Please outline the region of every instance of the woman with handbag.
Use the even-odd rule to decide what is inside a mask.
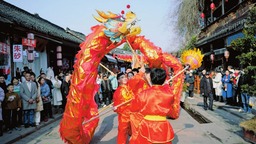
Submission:
[[[45,79],[41,77],[40,77],[38,81],[40,86],[41,94],[40,92],[43,104],[43,107],[44,111],[43,109],[42,114],[44,122],[47,122],[48,121],[48,117],[49,115],[51,119],[52,115],[50,115],[50,111],[52,110],[51,103],[50,93],[50,89],[48,85],[47,83],[46,85]]]

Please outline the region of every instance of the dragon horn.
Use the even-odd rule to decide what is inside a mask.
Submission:
[[[112,19],[117,17],[118,15],[112,13],[108,14],[106,14],[106,13],[102,11],[96,10],[99,15],[100,16],[105,19]]]
[[[120,16],[116,14],[111,12],[112,11],[107,11],[111,17],[116,18]]]
[[[103,23],[107,22],[107,19],[105,19],[101,17],[95,16],[93,14],[93,16],[98,22]]]

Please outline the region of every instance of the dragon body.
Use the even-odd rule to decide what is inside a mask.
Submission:
[[[66,143],[73,144],[89,144],[92,138],[99,121],[99,119],[96,119],[88,123],[84,124],[84,122],[98,115],[97,105],[94,100],[94,97],[99,87],[96,83],[97,71],[98,66],[102,58],[111,50],[128,41],[132,46],[133,49],[138,49],[143,53],[144,57],[151,67],[161,67],[167,70],[168,67],[173,68],[175,74],[176,73],[184,68],[177,58],[167,53],[163,53],[161,49],[142,36],[137,36],[140,32],[140,27],[135,26],[136,16],[133,12],[128,12],[125,19],[124,17],[108,12],[108,14],[98,11],[100,17],[95,18],[103,24],[92,27],[92,33],[87,36],[85,41],[79,45],[81,49],[76,56],[76,61],[74,65],[74,71],[72,75],[72,79],[69,93],[67,97],[67,103],[60,126],[60,133],[62,138]],[[175,97],[176,101],[174,107],[179,108],[180,97],[184,75],[179,75],[173,79],[173,83],[171,86],[173,91],[171,92]],[[179,115],[178,111],[170,114],[177,118]]]

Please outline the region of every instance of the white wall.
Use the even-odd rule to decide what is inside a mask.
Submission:
[[[18,64],[18,62],[14,63],[14,76],[16,76],[15,73],[17,67],[19,67],[20,70],[23,71],[23,67],[25,66],[29,66],[27,67],[32,68],[33,71],[36,75],[36,77],[39,76],[40,72],[40,69],[43,68],[43,71],[46,72],[47,66],[47,54],[45,49],[46,49],[45,47],[43,52],[38,52],[37,50],[37,53],[39,53],[39,57],[35,57],[35,60],[31,63],[30,64],[27,60],[27,56],[25,55],[23,55],[23,62],[19,62]]]

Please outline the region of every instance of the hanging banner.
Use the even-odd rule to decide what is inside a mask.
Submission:
[[[36,46],[36,40],[34,39],[22,38],[22,45],[35,48]]]
[[[7,53],[7,51],[8,45],[4,43],[0,42],[0,53]]]
[[[13,45],[13,62],[23,62],[23,46],[21,45]]]

